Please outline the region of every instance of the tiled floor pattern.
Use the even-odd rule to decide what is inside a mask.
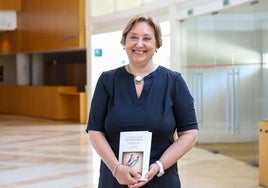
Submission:
[[[19,187],[20,188],[41,188],[45,187],[54,188],[65,188],[69,187],[82,188],[95,188],[98,180],[98,171],[99,159],[93,151],[88,141],[86,133],[84,131],[86,125],[77,123],[56,121],[35,118],[4,115],[0,115],[0,187],[7,188]],[[218,154],[214,154],[198,148],[195,148],[180,160],[179,165],[180,174],[183,188],[256,188],[261,187],[258,183],[258,168],[250,166],[243,162]]]

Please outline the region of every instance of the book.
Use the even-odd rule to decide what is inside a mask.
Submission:
[[[132,168],[138,172],[141,176],[142,177],[138,180],[141,181],[147,181],[146,177],[145,176],[149,169],[150,157],[151,147],[152,133],[148,131],[129,131],[125,132],[121,132],[120,134],[119,153],[119,162],[124,165],[126,165]]]

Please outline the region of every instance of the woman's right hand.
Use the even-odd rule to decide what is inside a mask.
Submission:
[[[131,168],[125,165],[119,165],[119,166],[115,174],[115,177],[119,183],[119,184],[124,185],[132,185],[138,183],[138,179],[142,178],[141,177],[141,175]]]

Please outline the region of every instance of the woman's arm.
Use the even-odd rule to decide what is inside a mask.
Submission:
[[[93,147],[98,154],[110,170],[112,172],[114,168],[118,163],[118,161],[105,137],[104,133],[97,131],[88,131],[89,139],[90,142]]]
[[[137,183],[137,178],[139,178],[139,176],[137,172],[136,172],[132,169],[131,168],[124,165],[120,165],[118,166],[119,163],[104,134],[104,133],[98,131],[94,131],[90,130],[89,132],[88,130],[89,139],[90,143],[106,165],[108,167],[115,177],[120,184],[124,184],[126,185],[133,184]]]
[[[185,154],[197,143],[198,137],[198,130],[196,129],[192,129],[194,130],[190,130],[178,133],[178,138],[172,145],[168,147],[159,160],[163,165],[163,169],[167,169],[170,167],[175,163]],[[149,182],[154,176],[156,176],[159,172],[160,168],[159,167],[156,163],[152,163],[150,166],[149,171],[146,176],[147,176]],[[141,187],[147,183],[148,182],[139,182],[136,184],[131,184],[130,183],[129,188],[136,188]]]
[[[178,137],[176,141],[168,148],[167,149],[160,158],[159,160],[162,162],[164,169],[166,169],[170,167],[175,163],[185,154],[192,148],[194,147],[198,140],[198,130],[196,129],[192,129],[194,130],[190,130],[178,133]]]

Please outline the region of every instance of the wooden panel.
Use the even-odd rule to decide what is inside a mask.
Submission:
[[[88,109],[87,105],[88,107],[87,93],[85,92],[80,92],[79,95],[80,95],[79,100],[80,106],[79,104],[80,115],[79,113],[80,117],[80,123],[87,123],[88,117]]]
[[[12,10],[19,11],[21,7],[21,0],[0,0],[0,10]]]
[[[20,32],[16,30],[14,31],[6,31],[0,32],[0,55],[12,54],[16,52],[20,51],[21,40],[20,39]],[[5,10],[20,11],[21,9],[21,0],[0,0],[0,10]]]
[[[17,29],[14,31],[0,32],[0,55],[13,54],[20,52],[30,52],[62,50],[77,49],[84,49],[86,45],[85,36],[85,0],[22,0],[20,6],[20,10],[17,14]],[[5,2],[9,2],[10,0],[1,1],[3,6],[7,6]],[[19,2],[18,0],[13,0]]]
[[[10,31],[0,32],[0,55],[13,54],[21,51],[21,40],[20,36],[21,36],[19,31],[17,30],[13,31]]]
[[[84,6],[85,0],[45,0],[24,0],[21,7],[22,11],[18,14],[18,19],[22,33],[22,51],[28,52],[29,51],[42,51],[62,49],[77,48],[85,48],[85,38],[84,34],[85,26],[85,13]]]
[[[66,85],[72,85],[77,87],[78,89],[78,91],[83,91],[85,90],[86,80],[86,63],[68,63],[70,64],[66,64],[65,68],[66,72]]]
[[[84,124],[86,120],[85,114],[87,114],[87,104],[81,104],[81,101],[86,102],[86,93],[78,93],[76,87],[68,86],[64,87],[42,86],[26,86],[4,85],[0,85],[0,113],[4,113],[20,115],[26,115],[44,118],[54,119],[61,120],[76,120]]]
[[[259,124],[259,181],[261,185],[268,187],[268,121],[260,121]]]

